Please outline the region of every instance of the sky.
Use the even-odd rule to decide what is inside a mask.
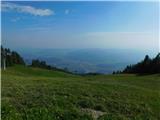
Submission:
[[[103,48],[108,49],[112,48],[121,49],[130,49],[153,50],[158,50],[159,48],[159,6],[158,2],[108,2],[110,1],[102,2],[76,2],[72,1],[68,2],[57,2],[53,1],[47,2],[40,2],[26,1],[24,2],[21,1],[17,2],[2,2],[1,6],[2,28],[2,45],[12,48]]]

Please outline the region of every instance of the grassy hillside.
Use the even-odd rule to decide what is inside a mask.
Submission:
[[[160,75],[139,76],[133,75],[108,75],[86,76],[78,76],[56,71],[52,71],[35,68],[31,68],[20,66],[9,67],[6,71],[2,71],[2,112],[2,120],[96,120],[94,119],[103,120],[156,120],[160,119]]]

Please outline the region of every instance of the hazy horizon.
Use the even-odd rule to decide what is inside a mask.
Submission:
[[[151,59],[157,55],[157,52],[135,50],[113,49],[95,49],[97,48],[91,49],[76,49],[72,48],[68,49],[48,49],[40,48],[42,49],[30,48],[21,49],[23,48],[18,48],[16,49],[11,49],[17,51],[24,58],[26,65],[30,65],[33,59],[37,59],[41,60],[46,61],[47,64],[60,68],[67,68],[68,70],[72,72],[76,71],[80,73],[86,73],[90,72],[103,73],[107,74],[117,70],[123,70],[127,65],[134,64],[142,60],[143,60],[145,55],[149,55]]]

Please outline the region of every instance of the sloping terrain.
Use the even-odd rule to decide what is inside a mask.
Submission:
[[[69,74],[63,72],[57,71],[51,71],[37,68],[33,68],[21,66],[13,66],[2,72],[2,80],[1,84],[2,94],[2,104],[1,102],[2,110],[2,120],[96,120],[138,120],[156,120],[160,119],[160,114],[159,116],[160,108],[160,74],[144,76],[129,75],[127,74],[121,75],[109,75],[81,76]]]

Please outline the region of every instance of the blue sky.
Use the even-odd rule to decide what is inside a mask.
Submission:
[[[13,48],[17,47],[34,48],[105,48],[136,49],[140,49],[144,50],[149,49],[153,49],[158,50],[159,18],[159,9],[158,2],[55,2],[2,2],[2,43],[7,46]]]

